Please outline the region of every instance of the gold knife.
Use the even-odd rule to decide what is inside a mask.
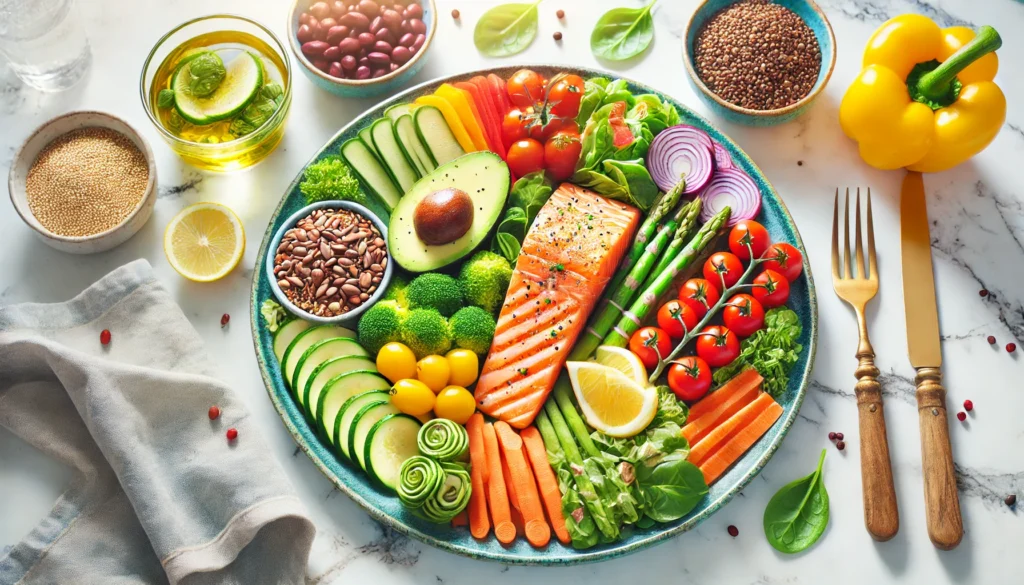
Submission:
[[[930,538],[935,546],[944,550],[955,548],[960,542],[963,534],[962,521],[947,422],[945,395],[940,368],[942,362],[927,208],[921,173],[909,171],[902,185],[901,213],[902,269],[909,359],[916,370],[916,396],[919,411],[927,526]]]

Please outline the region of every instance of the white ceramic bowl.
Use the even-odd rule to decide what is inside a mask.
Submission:
[[[132,237],[150,218],[156,199],[156,166],[153,154],[148,144],[138,132],[124,120],[103,112],[91,111],[78,111],[59,116],[37,128],[23,144],[17,153],[10,169],[8,185],[11,200],[20,217],[47,245],[64,252],[79,254],[90,254],[112,249]],[[111,129],[128,138],[146,157],[149,173],[146,190],[138,204],[122,222],[106,231],[88,236],[62,236],[48,231],[33,215],[27,201],[26,181],[29,170],[41,151],[54,140],[66,133],[86,127],[99,127]]]

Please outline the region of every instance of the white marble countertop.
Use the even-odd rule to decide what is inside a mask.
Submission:
[[[139,3],[123,0],[80,1],[94,53],[93,69],[83,84],[65,94],[43,95],[23,86],[0,64],[0,176],[5,176],[16,148],[32,129],[55,115],[74,109],[100,109],[125,117],[150,140],[158,161],[160,189],[154,216],[136,237],[113,251],[84,258],[53,251],[32,237],[8,203],[0,201],[0,229],[6,250],[0,255],[0,304],[66,300],[111,269],[141,256],[148,259],[205,340],[224,377],[243,396],[316,520],[318,534],[307,572],[309,583],[375,582],[388,585],[406,583],[638,582],[707,583],[1020,583],[1024,569],[1022,512],[1003,505],[1005,495],[1024,492],[1022,350],[1008,356],[1002,346],[1024,335],[1024,125],[1024,72],[1023,4],[1009,0],[820,0],[831,20],[839,49],[835,72],[825,93],[803,119],[775,128],[749,129],[711,118],[752,156],[782,195],[800,227],[820,290],[820,335],[813,380],[800,416],[774,459],[742,495],[696,529],[652,549],[601,564],[568,568],[509,567],[452,556],[383,529],[336,489],[299,452],[270,404],[258,372],[247,320],[249,292],[256,250],[271,212],[289,182],[324,142],[371,102],[335,98],[296,74],[291,119],[282,145],[263,165],[242,174],[220,176],[200,173],[178,161],[146,118],[137,91],[143,59],[154,41],[174,24],[215,10],[248,14],[285,35],[286,2],[279,0],[168,0]],[[1006,126],[988,150],[955,170],[926,177],[951,419],[950,424],[966,533],[958,549],[940,553],[929,542],[925,528],[917,415],[905,340],[899,254],[898,198],[902,172],[879,172],[865,166],[837,125],[837,108],[843,92],[858,71],[863,44],[877,24],[902,12],[920,12],[944,24],[993,25],[1004,32],[999,82],[1011,104]],[[874,543],[863,528],[854,381],[856,330],[853,315],[829,290],[832,195],[837,186],[870,186],[874,194],[882,291],[869,308],[869,321],[883,382],[901,525],[900,533],[889,543]],[[487,60],[472,48],[472,25],[494,1],[438,0],[441,29],[418,81],[490,65],[544,62],[600,66],[589,52],[588,39],[594,20],[610,6],[640,4],[635,0],[550,0],[541,5],[540,35],[526,52],[510,60]],[[221,282],[195,285],[177,276],[164,258],[160,242],[165,223],[184,206],[204,199],[226,203],[242,216],[250,242],[241,266]],[[824,537],[811,551],[792,557],[775,553],[762,535],[761,518],[766,502],[782,484],[812,471],[820,448],[829,446],[825,478],[831,498],[831,522]],[[0,549],[21,539],[55,500],[69,474],[0,428]],[[621,73],[659,88],[707,115],[686,82],[680,55],[680,34],[697,1],[663,0],[655,10],[656,38],[650,53]],[[840,454],[825,437],[829,430],[845,432],[848,449]],[[966,424],[951,418],[968,397],[976,406]],[[225,311],[233,318],[223,330],[218,320]],[[453,7],[462,11],[461,24],[448,16]],[[738,539],[725,533],[729,523],[739,527]],[[567,12],[562,24],[553,15],[559,7]],[[560,44],[551,39],[556,29],[565,33]]]

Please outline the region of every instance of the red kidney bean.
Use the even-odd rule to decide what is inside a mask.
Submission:
[[[357,65],[357,60],[355,56],[351,55],[345,55],[340,62],[342,68],[347,71],[352,71],[356,69]]]
[[[412,47],[414,50],[414,52],[419,50],[424,44],[426,39],[425,35],[421,33],[422,34],[417,34],[414,40]]]
[[[391,54],[392,61],[400,65],[405,63],[412,57],[412,53],[409,48],[400,45],[400,46],[394,48]]]
[[[327,39],[329,29],[325,28],[318,23],[316,26],[312,28],[315,40],[322,41],[326,41]]]
[[[380,69],[374,69],[371,76],[372,78],[376,78],[381,77],[389,72],[387,68],[384,68]]]
[[[299,26],[297,33],[297,38],[300,43],[306,43],[314,40],[313,30],[307,24],[303,24]]]
[[[328,17],[331,9],[328,3],[323,1],[318,2],[310,6],[309,11],[312,15],[318,19],[322,19]]]
[[[379,67],[385,67],[390,64],[391,60],[390,56],[385,53],[375,51],[368,54],[367,57],[372,65]]]
[[[326,60],[322,59],[317,59],[313,61],[315,67],[325,73],[328,73],[330,68],[330,62]]]
[[[333,27],[338,25],[337,20],[334,18],[330,16],[319,21],[319,26],[323,29],[328,30]]]
[[[389,65],[389,71],[393,71],[392,72],[399,68],[399,66],[397,63],[393,62]]]
[[[308,58],[321,58],[326,50],[330,47],[326,42],[317,40],[305,43],[301,46],[302,53]]]
[[[416,19],[409,19],[409,24],[410,32],[417,34],[425,34],[426,30],[426,26],[422,20]]]
[[[405,10],[405,17],[409,19],[421,19],[423,15],[422,7],[418,3],[414,3],[409,5]]]
[[[338,45],[343,39],[347,38],[349,31],[348,27],[341,25],[330,27],[326,40],[330,45]]]
[[[299,21],[300,25],[308,25],[313,17],[308,13],[304,12],[300,14]]]
[[[342,77],[343,73],[343,70],[340,62],[335,61],[331,63],[329,69],[328,74],[333,77]]]
[[[361,80],[370,78],[371,72],[370,67],[362,65],[357,68],[355,75],[356,79],[360,79]]]
[[[373,51],[383,53],[388,55],[392,55],[393,48],[391,44],[384,41],[379,40],[374,43],[373,47]]]
[[[401,31],[406,33],[411,32],[410,25],[410,21],[406,19],[403,19],[402,24],[401,22],[400,29]]]
[[[331,14],[335,19],[339,18],[347,12],[347,8],[344,3],[340,0],[335,0],[331,5]]]
[[[347,26],[351,29],[360,31],[360,32],[364,31],[369,27],[370,21],[366,15],[360,12],[354,11],[346,14],[340,18],[338,22],[343,25]]]
[[[364,55],[359,57],[357,62],[359,67],[369,67],[370,63],[369,58]]]
[[[397,11],[388,9],[383,11],[381,17],[384,23],[388,28],[395,29],[400,29],[403,18],[402,14]]]
[[[342,50],[336,46],[332,46],[325,50],[323,54],[323,58],[329,61],[338,61],[342,58],[343,54]]]
[[[350,55],[357,53],[361,46],[358,40],[353,38],[345,38],[338,43],[337,46],[341,51],[342,53]]]
[[[377,16],[373,18],[369,27],[369,32],[374,34],[383,26],[383,22],[381,16]]]
[[[389,42],[388,43],[393,45],[393,36],[388,28],[382,28],[375,33],[375,38],[379,41]]]
[[[358,7],[359,12],[371,17],[379,14],[380,8],[378,4],[372,0],[360,0]]]
[[[415,40],[415,36],[411,33],[404,33],[399,40],[399,44],[405,47],[411,47]]]
[[[367,32],[359,33],[358,41],[362,47],[366,48],[372,46],[376,40],[375,36]]]
[[[412,55],[415,55],[419,50],[417,47],[413,46],[414,47],[410,47],[409,50]]]

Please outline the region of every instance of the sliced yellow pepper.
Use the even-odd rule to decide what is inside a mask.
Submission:
[[[858,143],[861,156],[869,165],[882,169],[906,168],[921,172],[935,172],[952,168],[980,152],[993,140],[1005,121],[1007,99],[993,80],[998,68],[998,59],[994,51],[1001,47],[1001,39],[994,29],[984,25],[977,34],[965,27],[942,28],[922,15],[908,14],[890,19],[873,34],[865,50],[862,71],[844,95],[839,112],[843,132]]]
[[[488,150],[488,146],[482,129],[479,123],[480,118],[472,99],[468,92],[446,83],[440,86],[435,92],[436,95],[449,101],[455,109],[474,144],[474,150]]]
[[[477,150],[470,136],[453,106],[445,99],[436,95],[427,95],[416,98],[415,104],[435,106],[439,109],[457,141],[465,152],[472,152]]]

